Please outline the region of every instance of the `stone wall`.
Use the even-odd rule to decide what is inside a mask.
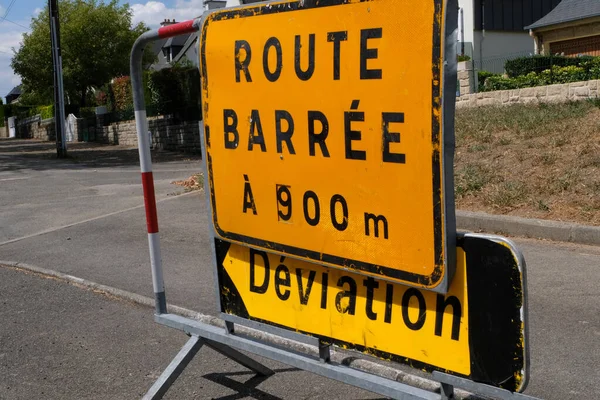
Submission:
[[[182,122],[178,122],[171,119],[159,117],[160,118],[150,118],[148,121],[149,135],[151,135],[153,148],[163,150],[170,150],[197,153],[201,152],[199,129],[198,121]],[[103,116],[99,116],[98,121],[96,125],[94,134],[96,142],[112,144],[118,144],[137,147],[137,137],[135,121],[126,121],[114,123],[104,126]]]
[[[473,65],[472,61],[465,61],[463,62],[459,62],[457,66],[457,73],[459,93],[461,97],[475,92],[475,79],[474,74]]]
[[[42,140],[51,141],[55,141],[55,133],[54,120],[53,118],[42,120],[40,115],[17,121],[16,126],[16,138],[32,138]]]
[[[592,81],[575,82],[564,84],[559,84],[518,89],[475,93],[457,97],[456,102],[456,108],[473,107],[495,105],[503,105],[519,103],[523,104],[534,103],[554,103],[588,99],[598,97],[599,80],[590,80]]]
[[[198,121],[181,122],[168,118],[154,117],[149,119],[148,124],[152,147],[156,149],[178,151],[194,153],[200,153],[201,150]],[[137,147],[137,137],[135,121],[126,121],[106,124],[106,115],[98,115],[94,121],[80,118],[76,119],[74,136],[78,142],[85,141]],[[39,116],[17,121],[17,138],[32,138],[49,141],[55,141],[54,119],[42,120]]]

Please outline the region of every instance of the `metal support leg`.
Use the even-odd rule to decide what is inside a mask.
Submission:
[[[274,374],[274,371],[253,359],[245,355],[237,350],[223,344],[206,339],[203,339],[207,345],[216,351],[225,356],[260,375],[265,376],[270,376]]]
[[[192,335],[190,338],[153,385],[143,398],[143,400],[155,400],[162,399],[163,396],[170,387],[204,344],[202,340],[198,336]]]
[[[451,384],[441,383],[441,400],[452,400],[455,398],[454,395],[454,388]]]
[[[319,340],[319,358],[321,362],[325,363],[329,363],[331,359],[330,352],[331,344],[325,342],[321,340]]]
[[[463,389],[474,394],[481,395],[495,399],[502,400],[539,400],[539,399],[526,395],[487,385],[475,382],[462,378],[436,371],[432,373],[434,379],[438,381],[443,385],[446,385]]]

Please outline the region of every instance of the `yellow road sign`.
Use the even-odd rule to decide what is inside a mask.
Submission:
[[[524,389],[526,374],[523,268],[514,251],[506,244],[478,238],[464,238],[457,253],[457,270],[447,295],[389,282],[217,240],[218,266],[222,311],[228,314],[319,337],[327,342],[428,370],[440,370],[514,391]]]
[[[442,136],[443,98],[444,1],[416,1],[376,0],[367,2],[354,1],[284,2],[217,11],[207,16],[202,29],[201,56],[206,154],[214,227],[220,238],[391,281],[446,292],[454,266],[454,237],[453,188],[446,189],[444,176],[452,172],[452,151],[453,131]],[[446,100],[453,114],[454,92]]]

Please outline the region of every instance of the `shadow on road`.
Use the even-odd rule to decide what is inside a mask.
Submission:
[[[41,141],[33,139],[0,139],[0,172],[21,170],[26,169],[38,170],[95,168],[129,166],[139,165],[138,148],[128,146],[81,142],[67,144],[68,159],[58,159],[56,153],[56,146],[54,142]],[[199,161],[201,158],[199,154],[193,154],[171,151],[152,150],[152,163],[159,163],[177,161]]]
[[[245,371],[241,372],[213,373],[202,376],[211,381],[224,386],[236,392],[235,394],[225,396],[213,399],[216,400],[235,400],[249,397],[251,398],[263,400],[284,400],[280,397],[272,395],[257,388],[257,386],[269,378],[268,376],[257,375],[249,371]],[[294,368],[284,368],[273,370],[277,373],[294,372],[300,371],[300,369]],[[234,376],[240,376],[242,375],[251,375],[252,377],[243,383],[230,377]],[[385,400],[388,398],[381,398],[377,397],[370,400]]]

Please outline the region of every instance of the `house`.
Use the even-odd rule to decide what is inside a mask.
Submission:
[[[19,85],[15,87],[5,96],[6,100],[6,104],[17,103],[19,97],[22,93],[21,89],[21,85]]]
[[[156,61],[149,68],[153,70],[159,70],[170,67],[172,63],[178,60],[177,57],[182,50],[189,37],[193,35],[198,36],[195,32],[194,34],[187,34],[159,40],[152,43],[152,51],[156,56]],[[175,20],[165,19],[159,26],[163,27],[177,23]]]
[[[198,40],[199,32],[196,32],[189,35],[183,44],[181,49],[178,54],[174,57],[173,61],[178,62],[186,59],[192,62],[196,66],[198,66],[199,57],[198,50]],[[240,5],[260,2],[264,0],[205,0],[204,5],[206,10],[210,10],[219,8],[239,6]]]
[[[536,53],[541,54],[560,54],[568,56],[588,55],[600,56],[600,0],[563,0],[553,10],[542,18],[525,27],[535,39]]]
[[[507,59],[534,54],[535,50],[534,40],[524,28],[550,13],[559,4],[561,0],[459,0],[459,16],[458,53],[469,56],[473,61],[473,68],[477,70],[483,70],[491,72],[502,73]],[[588,0],[592,2],[599,2],[599,0]]]

